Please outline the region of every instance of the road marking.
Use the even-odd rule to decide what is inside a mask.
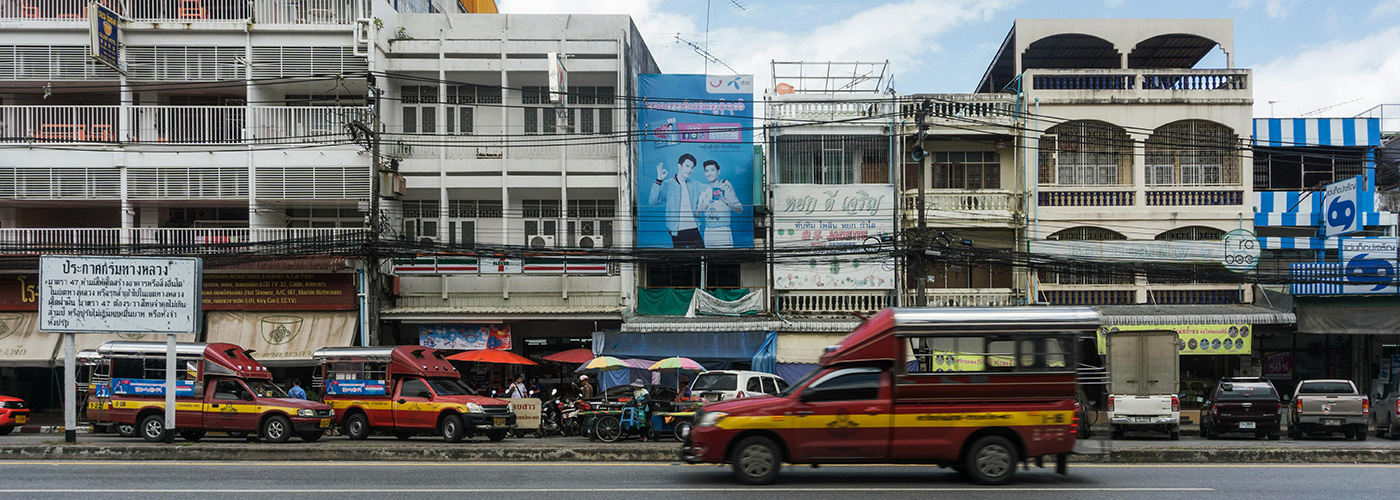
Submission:
[[[612,494],[629,492],[648,493],[677,491],[675,487],[664,488],[405,488],[364,489],[360,488],[307,490],[303,489],[80,489],[30,489],[0,490],[4,493],[101,493],[154,494],[185,493],[189,494],[212,493],[291,493],[299,494],[356,493],[517,493],[525,492],[540,493],[605,493]],[[1215,488],[1150,488],[1144,487],[1132,488],[1052,487],[1022,488],[931,487],[853,487],[849,488],[813,487],[686,487],[684,491],[725,492],[818,492],[838,491],[861,492],[879,491],[892,492],[982,492],[986,491],[1009,492],[1054,492],[1061,491],[1084,492],[1202,492],[1215,491]]]

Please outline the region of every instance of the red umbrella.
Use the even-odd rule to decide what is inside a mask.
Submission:
[[[574,363],[579,364],[587,362],[591,360],[595,357],[590,349],[581,348],[564,351],[545,356],[543,359],[550,361],[565,363]]]
[[[525,357],[506,351],[495,349],[482,349],[478,350],[466,351],[448,356],[447,359],[461,361],[470,361],[492,363],[527,365],[537,365],[537,363]]]

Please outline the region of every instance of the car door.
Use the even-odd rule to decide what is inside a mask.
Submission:
[[[236,430],[241,429],[246,425],[242,423],[242,413],[253,413],[252,409],[243,398],[242,394],[248,393],[239,380],[224,378],[215,378],[210,381],[206,388],[206,396],[203,403],[203,425],[206,430]]]
[[[756,376],[751,376],[747,381],[743,390],[737,397],[741,398],[744,397],[749,397],[763,394],[762,377]]]
[[[891,434],[891,404],[886,371],[871,367],[838,369],[822,376],[801,391],[791,413],[793,439],[788,442],[795,462],[827,462],[879,460],[887,458]]]
[[[398,392],[393,401],[395,427],[432,428],[435,424],[436,412],[430,403],[431,393],[426,383],[420,378],[410,378],[403,381],[398,388]]]
[[[770,377],[763,377],[762,383],[763,387],[763,393],[771,395],[772,394],[776,394],[777,392],[776,384],[774,379]]]

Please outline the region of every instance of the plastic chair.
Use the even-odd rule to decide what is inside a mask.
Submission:
[[[178,14],[178,19],[204,19],[206,16],[206,12],[199,0],[180,0]]]
[[[636,428],[639,422],[637,418],[637,413],[635,408],[631,407],[624,407],[621,411],[620,422],[623,429],[632,428]]]

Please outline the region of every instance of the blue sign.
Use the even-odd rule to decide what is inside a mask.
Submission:
[[[120,30],[119,17],[115,12],[102,4],[94,2],[90,6],[90,13],[91,57],[102,63],[119,71]]]
[[[752,248],[753,244],[753,86],[753,75],[685,75],[639,74],[641,105],[637,120],[645,132],[639,147],[637,182],[637,246],[643,248]]]
[[[326,395],[386,395],[385,381],[381,380],[328,380],[326,387]]]
[[[1360,192],[1363,187],[1359,176],[1346,180],[1327,185],[1324,190],[1325,194],[1323,202],[1323,223],[1325,231],[1325,236],[1330,237],[1344,235],[1362,230],[1362,218],[1360,208]]]
[[[117,395],[150,396],[164,396],[165,381],[158,379],[112,379],[111,393]],[[194,396],[192,381],[184,380],[176,380],[176,396]]]

